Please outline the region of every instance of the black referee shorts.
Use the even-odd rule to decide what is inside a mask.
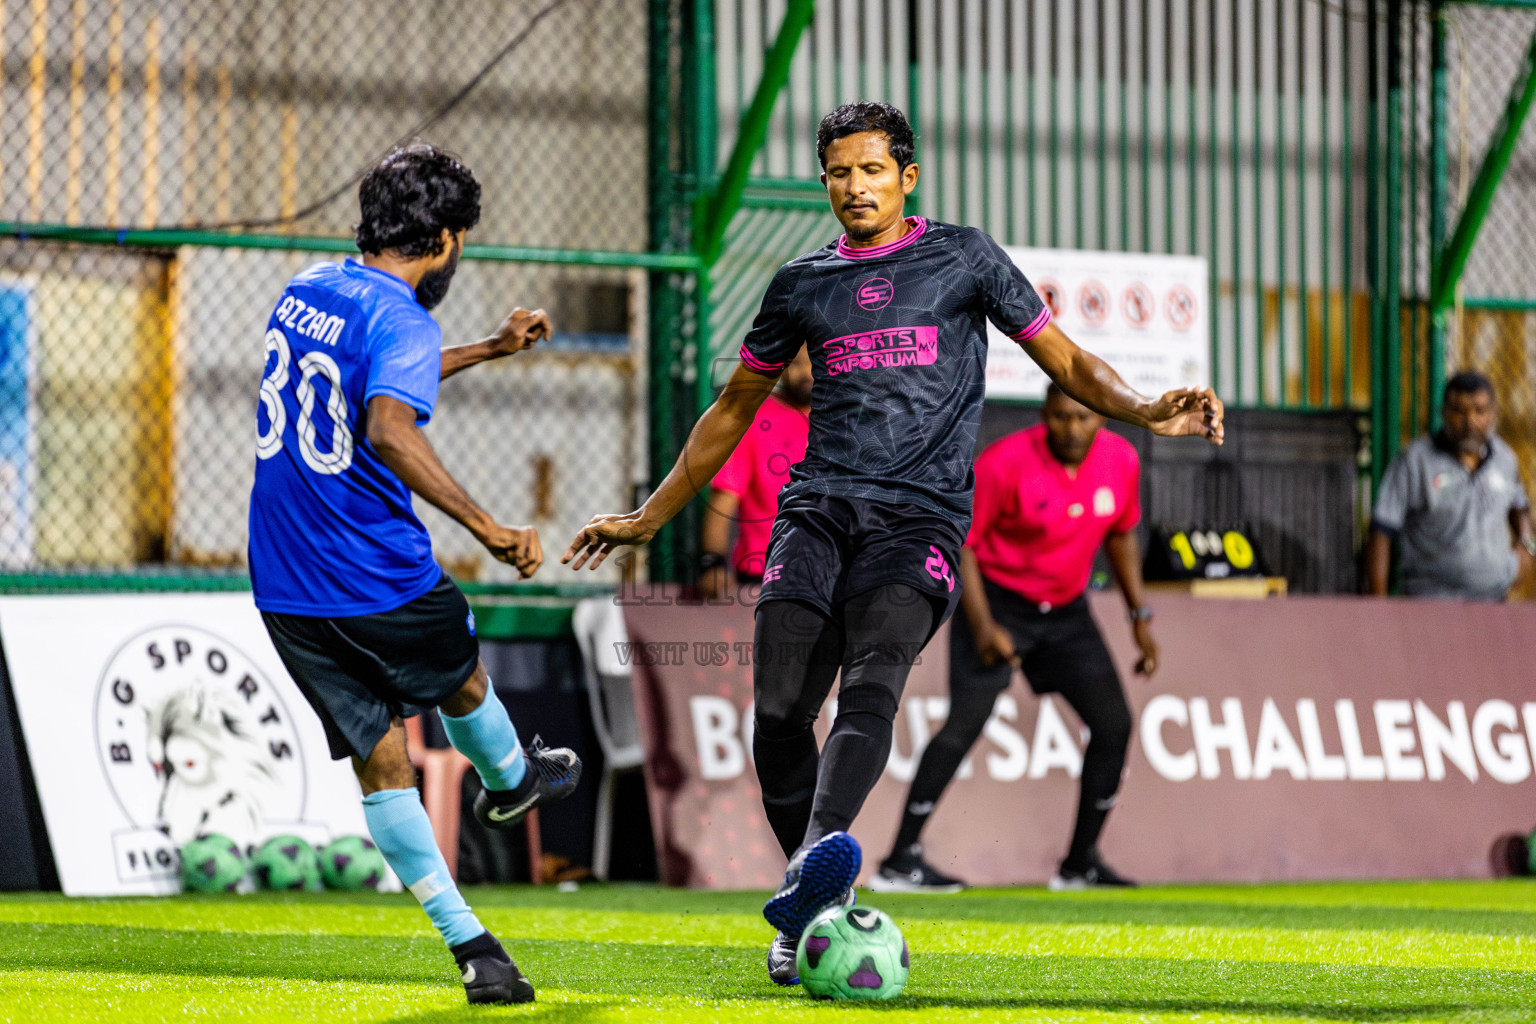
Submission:
[[[994,619],[1011,634],[1025,677],[1035,694],[1060,693],[1074,708],[1100,706],[1108,702],[1124,703],[1123,689],[1116,669],[1084,596],[1046,611],[1015,592],[984,579],[984,590]],[[956,616],[950,635],[950,684],[952,693],[995,694],[1007,688],[1013,668],[1007,663],[991,666],[983,664],[976,650],[975,639],[965,615]]]
[[[410,717],[441,703],[465,684],[478,666],[479,652],[469,603],[446,573],[429,592],[393,611],[363,616],[327,618],[265,612],[261,614],[281,660],[323,723],[333,760],[355,756],[365,760],[388,731],[394,718]]]

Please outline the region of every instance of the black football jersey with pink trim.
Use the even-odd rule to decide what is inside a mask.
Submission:
[[[952,518],[962,532],[968,528],[972,503],[974,449],[982,408],[987,347],[985,319],[1016,340],[1032,339],[1050,320],[1049,310],[1024,275],[990,236],[980,230],[912,217],[907,235],[887,245],[863,249],[848,247],[846,237],[785,264],[774,276],[739,356],[752,371],[776,375],[806,342],[815,371],[807,457],[793,468],[779,501],[817,494],[915,504]]]

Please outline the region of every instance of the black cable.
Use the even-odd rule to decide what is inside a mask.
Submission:
[[[525,26],[515,35],[457,92],[425,119],[392,142],[385,152],[410,142],[446,117],[465,99],[507,58],[518,49],[542,20],[570,0],[553,0],[549,4],[537,11]],[[372,162],[356,172],[332,190],[294,213],[277,217],[184,225],[176,227],[203,230],[244,229],[281,226],[302,220],[318,212],[348,192],[359,183],[372,167]]]

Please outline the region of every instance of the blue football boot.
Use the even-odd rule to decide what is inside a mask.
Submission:
[[[830,833],[791,860],[780,888],[764,907],[763,913],[766,920],[782,933],[797,942],[814,917],[825,908],[840,901],[851,888],[861,867],[862,857],[859,845],[847,832],[836,831]]]

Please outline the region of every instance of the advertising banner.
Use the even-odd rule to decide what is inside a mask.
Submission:
[[[227,594],[0,598],[0,630],[19,717],[62,887],[68,895],[162,894],[180,891],[178,849],[199,834],[219,833],[245,847],[279,834],[297,834],[317,847],[342,835],[367,835],[358,787],[349,763],[331,761],[322,728],[273,649],[249,593]]]
[[[1131,674],[1135,653],[1119,595],[1094,594],[1092,606],[1121,673],[1137,720],[1126,779],[1100,845],[1108,862],[1141,881],[1164,882],[1487,876],[1490,849],[1499,834],[1536,827],[1536,690],[1528,671],[1536,659],[1536,607],[1338,598],[1223,601],[1160,594],[1153,600],[1163,664],[1151,682]],[[674,885],[772,888],[781,877],[785,861],[764,819],[751,754],[751,661],[776,653],[754,648],[750,606],[627,605],[630,642],[620,654],[630,663],[646,750],[646,780],[663,879]],[[1085,740],[1075,716],[1059,698],[1037,698],[1016,675],[956,779],[939,803],[924,835],[926,855],[938,868],[977,885],[1042,884],[1053,873],[1070,839]],[[865,849],[865,877],[890,850],[903,801],[924,746],[947,716],[947,628],[925,649],[904,693],[888,765],[852,831]],[[817,726],[824,739],[831,706]]]
[[[1176,388],[1210,383],[1209,270],[1203,257],[1051,249],[1005,248],[1051,309],[1053,322],[1078,344],[1110,363],[1132,387],[1153,397]],[[989,347],[985,394],[992,399],[1042,400],[1049,379],[1018,345],[989,324]]]

